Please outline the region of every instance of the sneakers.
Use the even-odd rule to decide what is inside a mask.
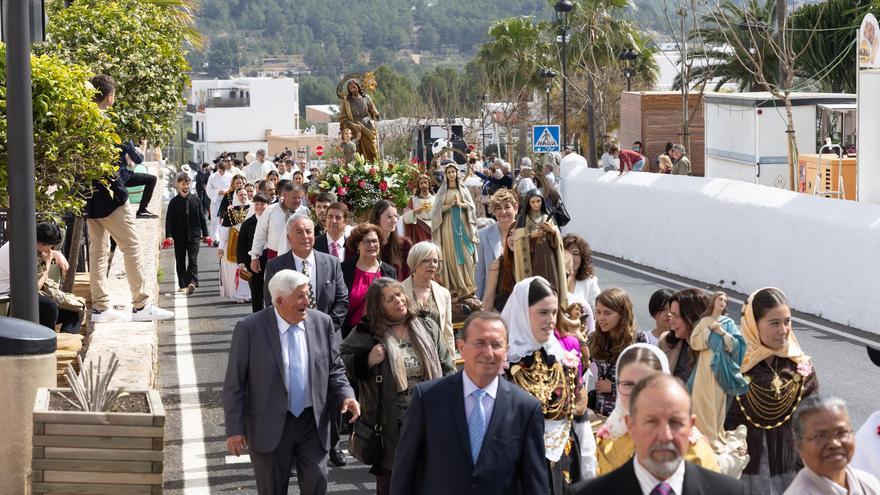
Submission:
[[[113,309],[109,309],[101,311],[93,308],[90,316],[91,321],[95,323],[129,321],[131,318],[126,312]]]
[[[196,288],[196,286],[192,283],[191,283],[186,287],[185,291],[186,295],[190,295],[193,294]]]
[[[185,294],[187,290],[187,288],[185,287],[181,288],[180,287],[177,291],[177,293],[181,294]]]
[[[174,313],[158,307],[151,303],[147,303],[141,310],[132,309],[132,314],[131,321],[139,322],[168,320],[174,318]]]
[[[160,218],[156,215],[152,213],[145,209],[141,210],[136,213],[136,218],[143,219],[153,219]]]

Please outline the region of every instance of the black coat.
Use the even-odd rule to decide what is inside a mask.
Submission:
[[[178,194],[169,201],[166,214],[165,231],[165,237],[173,239],[176,244],[200,239],[209,235],[206,219],[198,196],[194,194],[189,194],[185,197]]]
[[[710,471],[685,461],[685,472],[682,495],[741,495],[745,493],[744,485],[740,481],[730,477]],[[572,487],[571,493],[575,495],[589,495],[596,494],[623,495],[638,494],[642,493],[633,465],[634,460],[630,459],[627,463],[615,470],[598,478],[578,483]]]
[[[258,218],[256,215],[253,215],[242,223],[239,231],[236,252],[237,264],[243,264],[250,269],[251,256],[249,254],[252,245]],[[265,260],[263,259],[265,255],[261,255],[261,266],[265,266]]]

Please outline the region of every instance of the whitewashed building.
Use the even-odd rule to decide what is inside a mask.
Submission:
[[[186,140],[193,146],[193,161],[200,163],[211,161],[223,152],[234,153],[241,159],[249,152],[267,148],[267,135],[272,134],[299,134],[299,112],[298,85],[292,78],[281,77],[277,78],[239,78],[223,80],[193,80],[186,113],[192,118],[192,126]]]

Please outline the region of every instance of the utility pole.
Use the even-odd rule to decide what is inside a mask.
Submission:
[[[682,114],[681,143],[687,151],[690,151],[689,140],[689,76],[688,53],[688,43],[687,20],[688,12],[684,7],[678,9],[677,13],[680,19],[681,45],[681,77],[682,83],[681,87],[682,97]]]

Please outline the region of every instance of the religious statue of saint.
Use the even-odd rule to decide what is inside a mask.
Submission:
[[[367,162],[375,162],[379,157],[376,122],[379,115],[378,111],[371,99],[364,91],[362,83],[354,78],[350,78],[345,84],[345,93],[337,91],[341,99],[341,105],[339,120],[341,128],[350,128],[354,136],[360,136],[357,140],[357,152],[361,154]]]

